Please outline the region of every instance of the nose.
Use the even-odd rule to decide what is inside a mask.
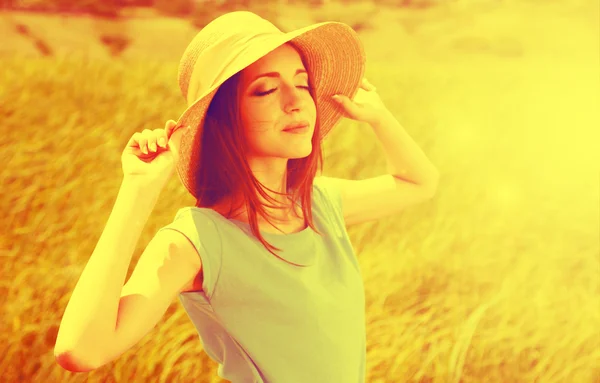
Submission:
[[[299,89],[293,86],[286,91],[282,92],[283,96],[284,109],[286,113],[304,108],[305,102],[302,92],[304,92],[304,89]]]

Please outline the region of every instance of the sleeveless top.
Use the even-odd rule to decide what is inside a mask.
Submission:
[[[199,252],[203,269],[203,291],[180,292],[179,299],[198,332],[200,340],[207,355],[219,364],[218,376],[234,383],[365,383],[366,352],[365,297],[360,268],[344,225],[340,193],[328,177],[316,177],[313,182],[312,205],[313,221],[321,236],[309,227],[300,232],[289,234],[260,232],[267,241],[279,249],[279,258],[268,252],[261,242],[252,235],[249,223],[226,218],[210,208],[184,207],[178,211],[172,223],[158,230],[176,230],[186,236]]]

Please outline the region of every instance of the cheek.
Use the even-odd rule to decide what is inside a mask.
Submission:
[[[275,103],[261,102],[251,103],[247,102],[241,105],[241,116],[246,129],[253,131],[263,131],[272,128],[274,123],[275,123],[281,118],[282,112],[280,109],[279,104]],[[317,111],[315,101],[309,93],[306,98],[304,115],[312,120],[313,125],[316,120]]]
[[[248,113],[244,116],[242,114],[243,130],[243,135],[251,153],[260,153],[264,152],[269,148],[273,146],[273,141],[277,138],[276,133],[273,129],[273,122],[264,116],[264,113],[258,113]]]
[[[255,104],[247,104],[241,113],[242,119],[246,127],[251,130],[263,130],[271,126],[275,122],[277,118],[277,114],[273,107],[262,103],[257,103]]]
[[[317,110],[316,105],[313,99],[311,98],[309,99],[307,103],[304,113],[305,116],[310,119],[310,121],[313,126],[316,122]]]

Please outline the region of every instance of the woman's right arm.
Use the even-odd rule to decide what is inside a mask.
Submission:
[[[194,246],[180,233],[170,230],[160,231],[150,242],[142,254],[130,279],[124,287],[127,271],[141,233],[158,199],[161,188],[151,187],[126,177],[122,184],[109,219],[96,247],[82,273],[65,310],[60,326],[54,351],[57,362],[64,368],[71,371],[91,371],[115,359],[134,345],[155,326],[179,292],[191,282],[201,269],[200,258]]]

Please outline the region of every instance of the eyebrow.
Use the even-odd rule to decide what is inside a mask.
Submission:
[[[267,77],[278,78],[280,77],[280,73],[278,72],[267,72],[269,73],[264,73],[257,76],[249,83],[254,83],[256,80],[262,77]],[[295,73],[295,76],[302,73],[306,73],[308,72],[304,69],[297,69]]]

